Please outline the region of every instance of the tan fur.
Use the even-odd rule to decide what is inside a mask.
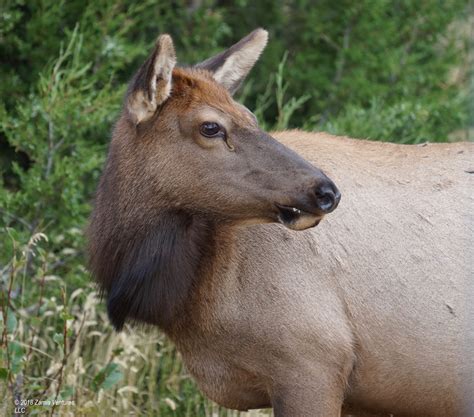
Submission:
[[[289,131],[274,134],[279,140],[325,170],[336,181],[343,195],[340,207],[316,228],[303,232],[292,232],[275,225],[254,226],[232,231],[232,250],[222,255],[219,265],[208,278],[213,284],[201,296],[208,300],[215,297],[205,316],[191,326],[192,333],[175,339],[188,365],[201,387],[211,398],[230,407],[244,409],[266,402],[276,386],[286,397],[285,416],[336,416],[339,397],[330,393],[345,392],[346,410],[365,410],[402,416],[469,416],[468,403],[472,397],[472,345],[467,345],[466,332],[471,329],[468,297],[469,281],[473,278],[472,252],[473,222],[472,170],[474,145],[465,143],[405,146],[336,137],[324,134]]]
[[[273,133],[279,143],[260,130],[248,110],[234,102],[225,86],[219,85],[206,69],[175,69],[173,73],[173,90],[158,112],[138,126],[126,109],[116,126],[89,229],[91,269],[108,297],[109,315],[118,329],[129,319],[159,325],[174,342],[203,393],[228,408],[245,409],[273,406],[276,417],[336,417],[342,413],[374,412],[404,416],[447,417],[470,416],[473,383],[472,348],[465,334],[472,329],[468,288],[472,278],[473,144],[461,143],[412,146],[356,140],[319,133],[295,131]],[[322,169],[335,183],[343,195],[339,207],[315,227],[297,233],[279,224],[275,203],[295,207],[306,203],[316,188],[333,184],[316,166]],[[200,133],[201,124],[213,120],[225,128],[226,138],[204,138]],[[136,79],[129,94],[136,94]],[[315,209],[315,219],[324,217]]]
[[[466,406],[471,394],[472,347],[465,344],[464,334],[469,328],[467,292],[473,275],[470,249],[473,235],[472,212],[472,158],[474,146],[466,143],[414,146],[385,144],[296,131],[275,133],[277,138],[328,172],[340,187],[343,197],[340,207],[317,228],[302,232],[290,232],[280,226],[266,225],[234,230],[222,239],[232,241],[232,249],[223,253],[220,263],[208,278],[210,282],[199,296],[209,300],[215,297],[206,314],[191,325],[192,334],[174,336],[184,358],[201,387],[211,398],[230,407],[243,409],[265,402],[274,384],[281,384],[283,392],[290,391],[288,416],[333,415],[317,413],[318,407],[330,398],[328,388],[333,384],[346,392],[346,407],[413,416],[467,416]],[[332,383],[324,379],[337,377]]]

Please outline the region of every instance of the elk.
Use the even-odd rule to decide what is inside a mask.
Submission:
[[[176,345],[188,369],[205,395],[225,407],[242,410],[272,406],[276,417],[335,417],[345,413],[388,413],[398,416],[468,416],[472,391],[472,346],[466,336],[469,325],[468,281],[472,279],[472,262],[469,251],[473,236],[471,183],[473,179],[472,143],[398,145],[290,130],[269,135],[261,130],[252,112],[231,98],[258,59],[267,42],[267,31],[257,29],[227,50],[193,67],[178,68],[171,36],[159,36],[155,48],[130,82],[121,114],[115,127],[88,228],[90,269],[106,297],[109,318],[118,331],[128,322],[158,325]]]

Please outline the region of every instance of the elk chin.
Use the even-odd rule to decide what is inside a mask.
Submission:
[[[307,229],[316,226],[321,222],[322,216],[307,212],[297,208],[285,206],[277,205],[278,210],[279,212],[278,217],[278,221],[286,227],[292,230],[299,231]]]

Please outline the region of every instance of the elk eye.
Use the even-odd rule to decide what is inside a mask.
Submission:
[[[210,138],[219,136],[223,136],[224,132],[223,128],[217,123],[213,122],[205,122],[201,125],[200,129],[200,133],[204,136]]]

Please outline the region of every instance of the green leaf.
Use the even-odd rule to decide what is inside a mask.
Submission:
[[[13,374],[17,374],[21,371],[23,363],[22,358],[23,360],[24,354],[24,348],[17,342],[13,341],[8,344],[8,350],[10,357],[10,369]]]
[[[66,385],[62,391],[61,390],[60,396],[62,400],[66,400],[70,398],[74,395],[74,387],[69,385]]]
[[[33,317],[29,317],[31,327],[32,326],[40,326],[42,323],[42,319],[39,317],[31,316]]]
[[[64,310],[61,314],[61,318],[64,320],[70,320],[74,319],[74,316],[73,316],[68,312]]]
[[[17,321],[16,317],[14,313],[11,309],[8,310],[7,321],[7,332],[11,334],[15,332],[17,325]]]
[[[8,377],[8,369],[6,368],[1,367],[0,370],[0,379],[6,380]]]
[[[123,374],[118,364],[113,362],[106,365],[94,378],[92,385],[92,389],[96,392],[100,389],[106,390],[111,388],[123,378]]]
[[[53,337],[54,342],[58,344],[60,346],[64,346],[64,335],[61,333],[56,333]]]

